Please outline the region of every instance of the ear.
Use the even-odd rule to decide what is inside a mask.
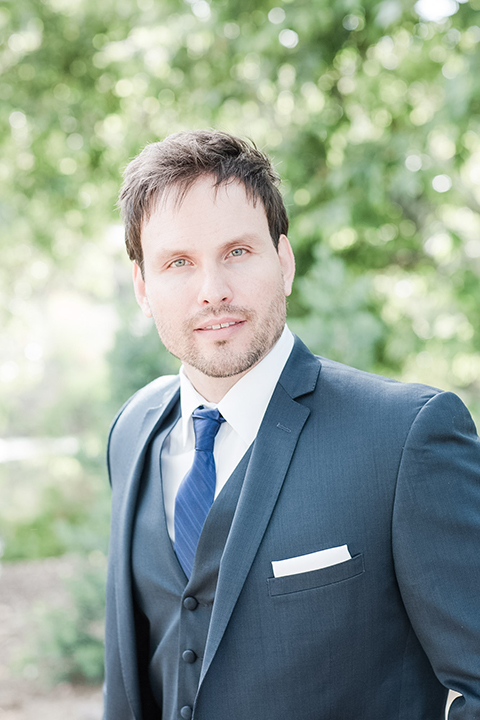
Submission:
[[[295,273],[295,260],[293,251],[287,237],[283,234],[279,237],[278,250],[278,255],[283,274],[285,291],[285,295],[288,296],[291,294],[292,286]]]
[[[144,278],[141,272],[140,268],[135,261],[133,264],[133,282],[136,299],[145,316],[151,319],[152,315],[146,292],[146,287]]]

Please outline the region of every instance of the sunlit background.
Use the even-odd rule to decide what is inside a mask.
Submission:
[[[290,303],[290,326],[319,354],[403,380],[423,382],[457,392],[480,420],[480,0],[383,0],[193,0],[11,0],[0,5],[0,225],[1,229],[0,298],[0,535],[6,564],[56,556],[77,557],[92,589],[85,612],[79,612],[70,646],[54,621],[53,653],[47,665],[57,677],[98,681],[101,677],[101,592],[108,533],[109,495],[103,462],[106,433],[115,410],[142,384],[177,367],[134,304],[122,231],[115,205],[123,167],[145,144],[182,129],[216,127],[252,139],[271,155],[283,180],[298,268],[296,289]],[[40,676],[45,657],[33,651],[25,672]],[[71,659],[83,642],[84,654]]]

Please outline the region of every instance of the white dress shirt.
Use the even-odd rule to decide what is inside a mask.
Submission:
[[[226,422],[221,425],[215,441],[214,454],[216,469],[216,498],[219,493],[243,456],[256,437],[264,415],[276,385],[293,347],[294,337],[286,325],[281,337],[269,353],[231,388],[218,404],[207,402],[195,389],[181,367],[180,371],[181,417],[165,441],[161,455],[161,466],[164,502],[169,535],[174,541],[174,513],[176,493],[184,477],[193,463],[195,438],[193,427],[192,412],[200,405],[217,408],[224,418]]]

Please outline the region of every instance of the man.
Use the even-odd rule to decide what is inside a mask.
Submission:
[[[128,166],[120,199],[137,300],[146,316],[153,318],[165,347],[182,361],[180,377],[160,378],[138,392],[119,413],[110,434],[108,458],[113,493],[112,528],[107,602],[105,716],[109,720],[227,720],[441,720],[449,687],[461,694],[450,709],[451,720],[480,719],[480,601],[479,597],[480,443],[468,412],[456,396],[423,386],[402,384],[316,357],[285,327],[286,305],[294,274],[293,254],[287,238],[288,220],[269,159],[246,142],[219,132],[194,131],[175,135],[149,146]]]

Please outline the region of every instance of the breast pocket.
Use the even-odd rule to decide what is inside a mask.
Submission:
[[[360,553],[347,561],[321,569],[292,575],[275,578],[268,578],[267,581],[269,593],[271,597],[304,591],[331,585],[349,580],[364,573],[364,555]]]

